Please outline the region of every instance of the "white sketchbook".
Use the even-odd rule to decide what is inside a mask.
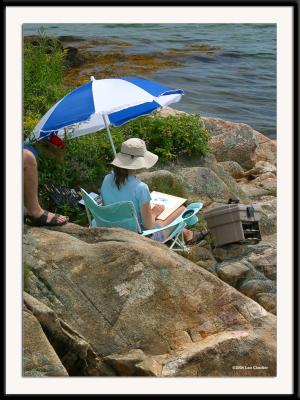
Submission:
[[[164,205],[165,207],[164,211],[158,216],[159,219],[164,220],[170,215],[178,208],[182,205],[187,201],[187,199],[155,191],[151,191],[151,206],[152,208],[156,204]]]

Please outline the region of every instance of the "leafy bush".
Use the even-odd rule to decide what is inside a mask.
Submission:
[[[195,155],[206,155],[209,151],[209,147],[208,142],[209,136],[203,125],[200,117],[195,115],[170,116],[164,117],[155,115],[150,117],[144,117],[136,119],[121,127],[122,132],[125,138],[136,137],[141,137],[146,143],[148,149],[160,157],[160,162],[163,163],[174,160],[181,157],[189,157]]]
[[[109,140],[106,131],[101,131],[99,132],[70,140],[67,139],[66,143],[67,147],[66,160],[72,170],[76,169],[80,175],[80,180],[89,183],[97,181],[99,186],[101,181],[110,168],[109,164],[113,158],[113,154]],[[112,129],[112,136],[117,151],[119,150],[124,137],[120,131]]]
[[[24,77],[24,115],[25,119],[24,124],[25,136],[27,136],[43,114],[47,112],[50,107],[62,97],[66,94],[66,90],[63,84],[63,77],[65,66],[65,52],[57,39],[46,36],[44,30],[39,30],[35,39],[24,43],[24,61],[23,65]]]

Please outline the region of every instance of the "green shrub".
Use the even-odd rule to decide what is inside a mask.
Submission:
[[[66,90],[63,84],[63,78],[65,66],[65,53],[57,39],[47,36],[43,30],[39,30],[35,39],[24,43],[24,60],[23,64],[24,78],[24,132],[25,136],[27,136],[43,114],[47,112],[50,107],[66,94]]]
[[[165,117],[154,115],[155,116],[142,117],[134,120],[121,127],[122,132],[125,138],[136,137],[142,138],[146,143],[148,149],[160,157],[160,162],[163,163],[174,160],[181,157],[189,157],[195,155],[206,155],[209,151],[209,147],[208,143],[209,137],[208,133],[204,127],[200,117],[195,115],[169,116]]]
[[[102,131],[73,139],[67,139],[66,142],[67,149],[66,158],[66,162],[72,170],[76,170],[79,175],[80,182],[86,182],[88,185],[96,181],[98,185],[98,188],[102,180],[111,168],[109,164],[113,159],[114,157],[110,143],[106,131],[102,129]],[[119,151],[121,144],[124,140],[124,137],[121,132],[116,129],[112,129],[112,137],[117,151]]]

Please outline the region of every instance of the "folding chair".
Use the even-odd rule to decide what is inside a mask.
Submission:
[[[90,195],[83,189],[81,189],[82,197],[85,205],[90,227],[119,227],[141,234],[146,237],[152,235],[156,232],[162,231],[170,228],[174,228],[168,236],[162,243],[170,242],[170,249],[177,251],[187,251],[188,249],[183,237],[183,229],[188,226],[191,226],[198,222],[198,217],[196,215],[203,206],[203,203],[193,203],[189,205],[185,211],[170,224],[161,228],[157,228],[148,230],[142,230],[137,217],[136,211],[132,202],[128,201],[117,202],[106,206],[98,205]]]

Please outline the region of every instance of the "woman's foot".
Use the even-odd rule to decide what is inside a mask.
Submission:
[[[42,213],[38,216],[26,214],[26,222],[33,226],[58,226],[66,224],[69,220],[69,218],[65,216],[57,214],[44,210],[42,210]]]
[[[206,230],[201,232],[195,231],[190,231],[191,233],[191,238],[187,240],[186,239],[186,244],[189,245],[195,244],[200,242],[202,240],[208,235],[209,231]]]

